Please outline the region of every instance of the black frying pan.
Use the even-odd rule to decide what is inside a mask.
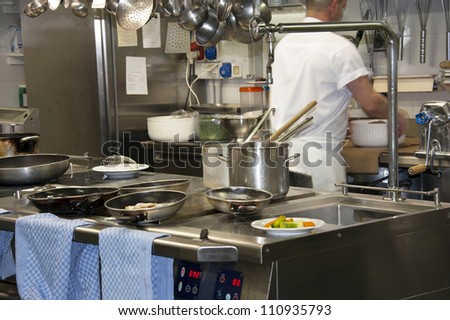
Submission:
[[[118,194],[119,189],[112,187],[64,187],[62,188],[56,188],[31,194],[26,196],[34,206],[36,206],[41,212],[62,213],[76,213],[85,212],[102,207],[105,202]]]

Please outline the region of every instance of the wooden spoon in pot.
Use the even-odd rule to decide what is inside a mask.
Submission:
[[[274,141],[277,138],[292,125],[305,114],[314,107],[317,103],[317,101],[312,101],[307,105],[289,120],[281,127],[270,136],[270,141]]]

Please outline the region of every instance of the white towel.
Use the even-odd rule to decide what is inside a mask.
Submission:
[[[164,234],[126,228],[121,228],[113,227],[102,230],[99,235],[99,247],[101,267],[102,298],[106,300],[168,300],[173,299],[174,288],[173,271],[173,259],[170,258],[152,255],[152,245],[154,239],[166,235]]]
[[[15,274],[16,270],[15,263],[12,251],[11,244],[13,237],[13,232],[11,232],[0,230],[0,280],[5,279]],[[11,212],[0,208],[0,214],[9,213]]]
[[[100,299],[100,286],[99,267],[98,246],[89,244],[73,242],[73,232],[76,227],[90,224],[82,220],[76,220],[62,219],[50,213],[43,213],[19,218],[16,222],[15,230],[16,240],[17,285],[21,299],[47,299],[52,300],[71,299]]]

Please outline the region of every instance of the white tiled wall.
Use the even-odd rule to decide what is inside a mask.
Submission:
[[[2,54],[10,51],[9,46],[9,33],[7,29],[9,25],[19,25],[20,23],[18,13],[6,13],[4,12],[17,11],[9,8],[0,8],[0,106],[6,106],[19,107],[19,100],[18,89],[20,85],[25,83],[24,69],[24,65],[11,65],[7,64],[6,57]]]

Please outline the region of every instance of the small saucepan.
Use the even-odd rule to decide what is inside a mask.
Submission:
[[[266,191],[248,187],[224,187],[222,188],[211,189],[205,192],[205,194],[210,204],[217,210],[221,212],[233,214],[237,216],[246,216],[256,214],[260,212],[269,204],[273,197],[271,193]]]

